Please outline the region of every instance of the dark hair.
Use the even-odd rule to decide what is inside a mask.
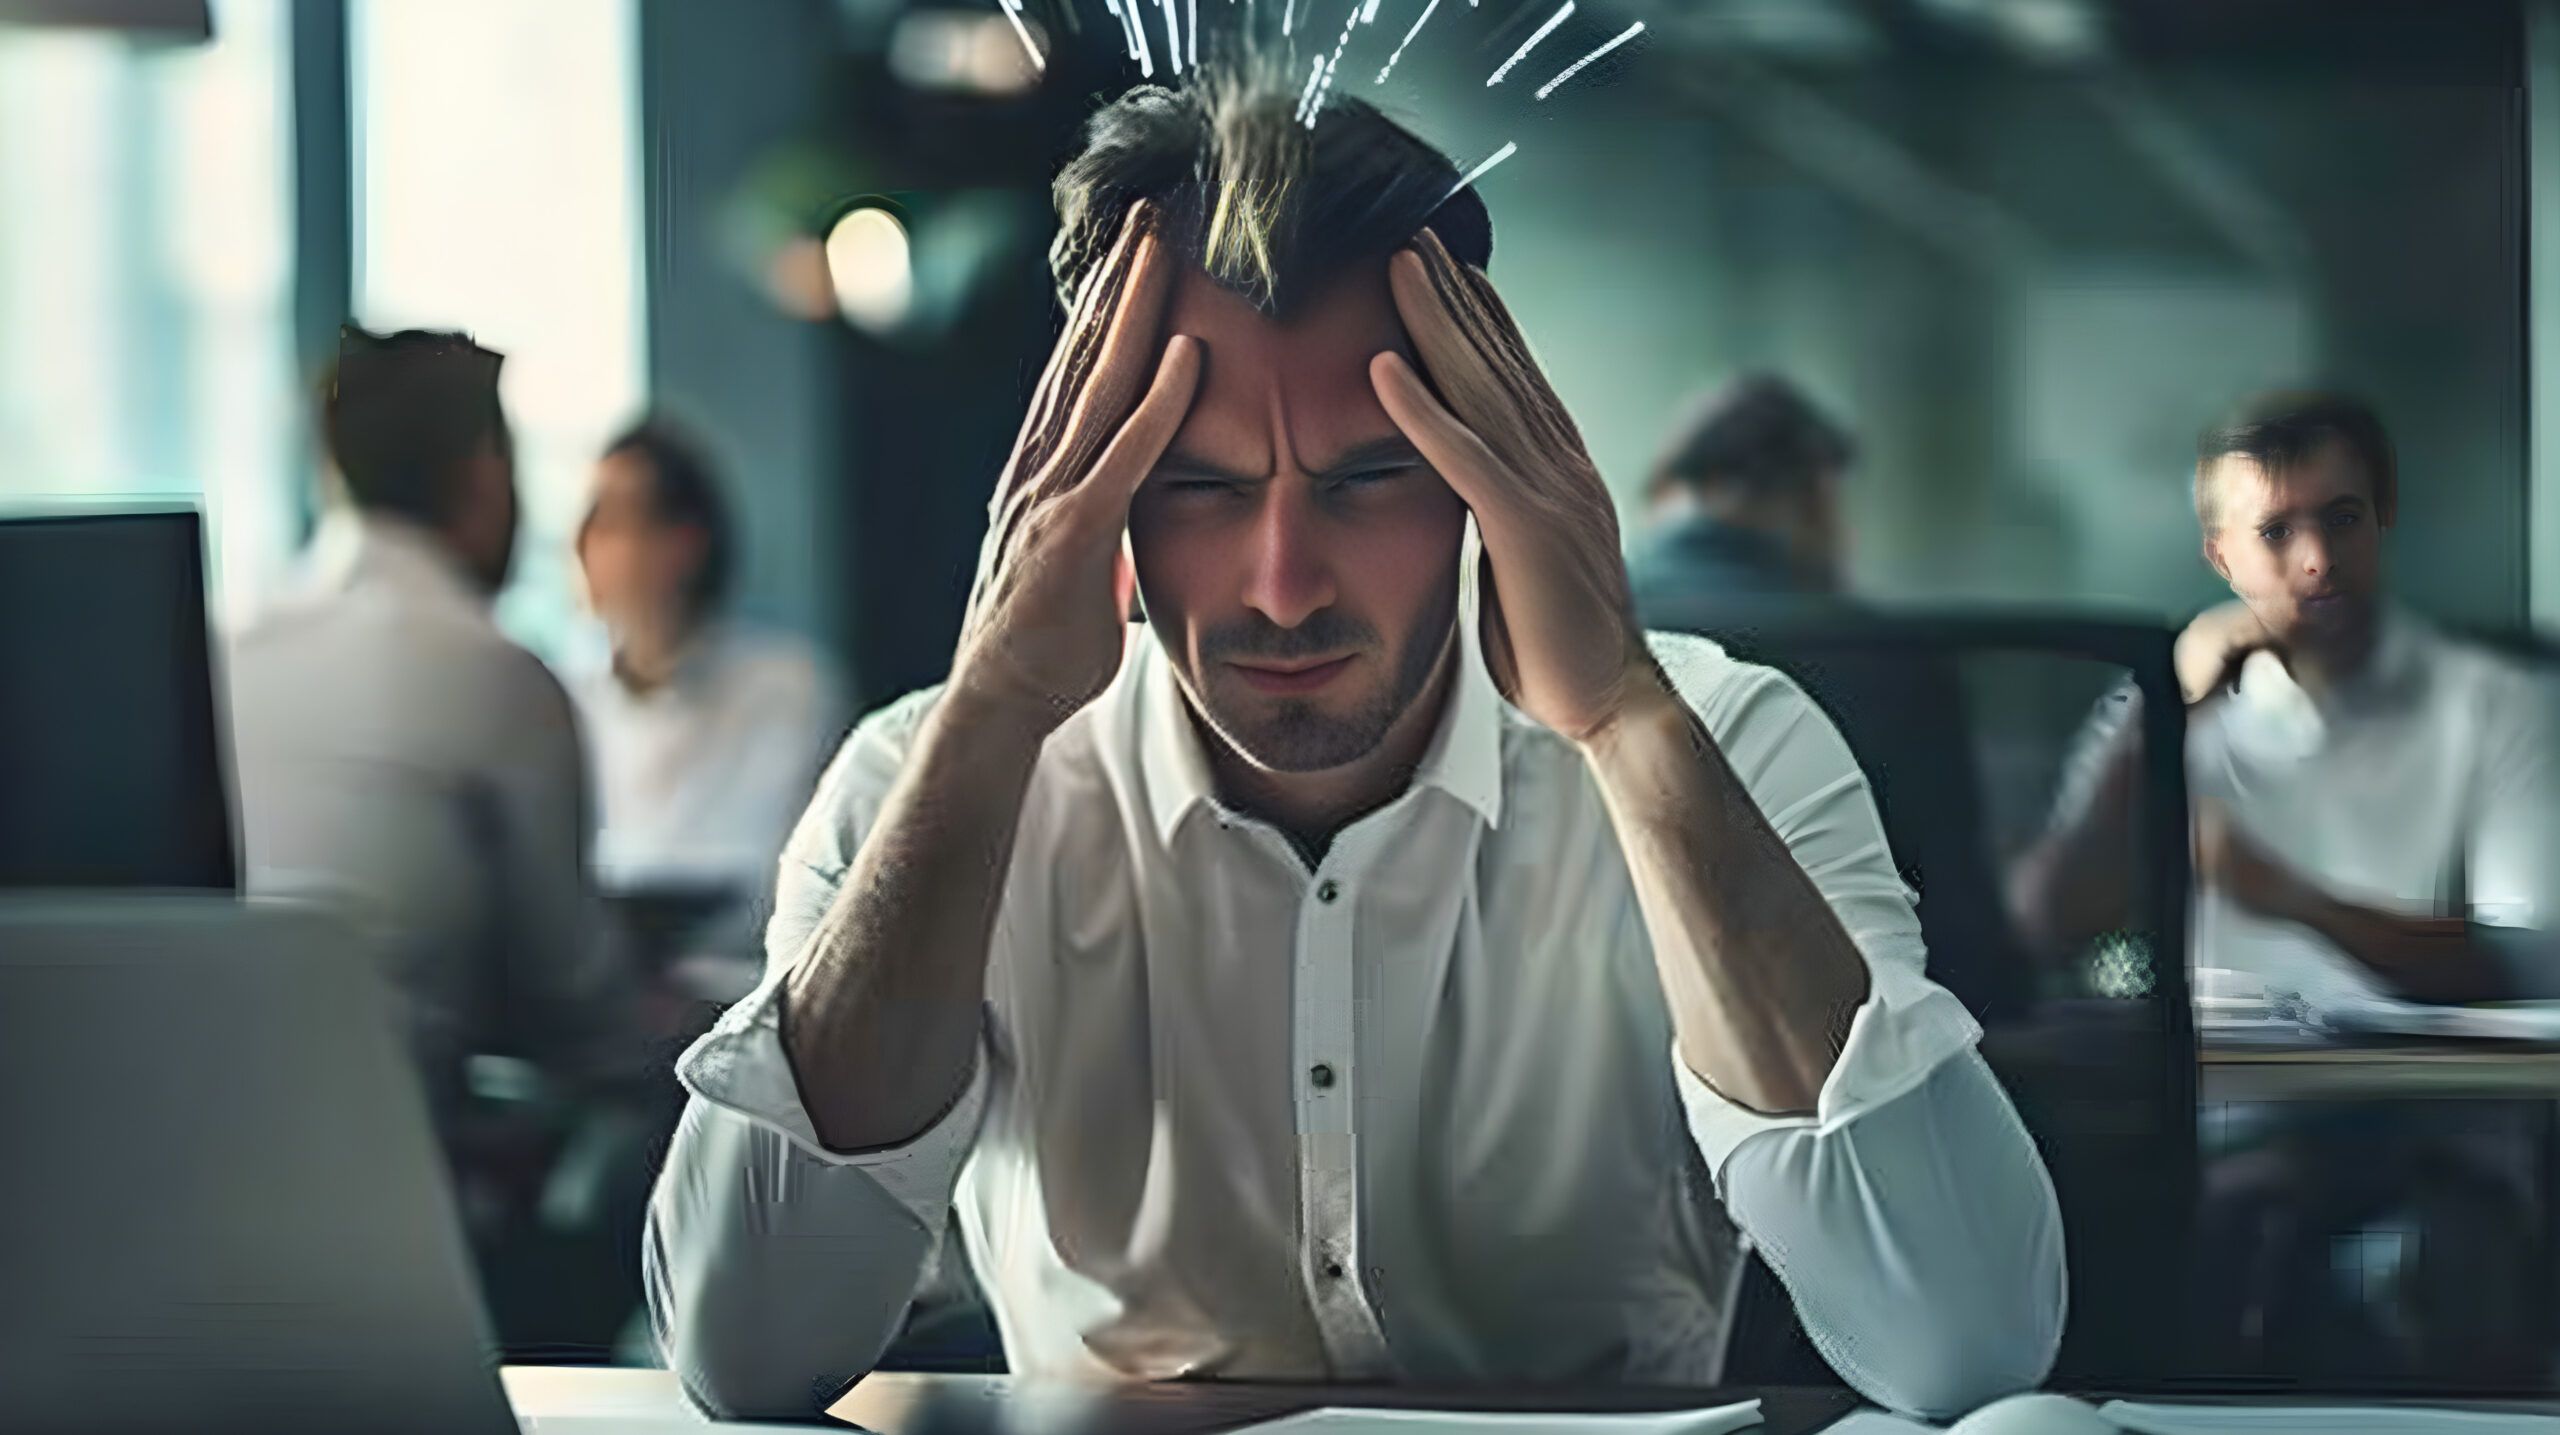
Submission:
[[[1652,487],[1657,492],[1675,483],[1698,487],[1729,484],[1767,497],[1808,491],[1819,475],[1844,469],[1855,459],[1855,443],[1845,431],[1826,418],[1793,384],[1771,372],[1744,373],[1691,402],[1656,464]]]
[[[1345,97],[1326,101],[1311,127],[1297,117],[1297,95],[1267,61],[1240,56],[1197,70],[1180,87],[1138,86],[1106,106],[1089,121],[1083,149],[1063,168],[1052,189],[1061,226],[1050,255],[1061,301],[1071,307],[1084,278],[1110,251],[1130,206],[1143,199],[1163,208],[1167,234],[1217,281],[1279,318],[1356,264],[1390,255],[1427,226],[1459,260],[1482,268],[1490,258],[1491,226],[1485,206],[1448,157],[1365,102]]]
[[[497,390],[503,357],[458,333],[409,330],[382,336],[350,324],[342,327],[339,353],[323,385],[322,438],[350,499],[360,509],[394,515],[434,527],[448,522],[458,497],[457,473],[485,441],[494,443],[502,456],[511,456],[511,442]]]
[[[2249,458],[2272,474],[2280,474],[2333,442],[2342,444],[2362,467],[2369,481],[2376,522],[2387,528],[2397,521],[2397,455],[2378,412],[2368,401],[2340,391],[2271,391],[2250,397],[2223,421],[2199,435],[2193,492],[2199,523],[2209,534],[2218,527],[2218,494],[2211,480],[2216,461],[2232,454]]]
[[[648,472],[651,514],[660,524],[694,528],[704,536],[703,555],[687,584],[685,599],[688,618],[699,621],[727,598],[734,578],[735,550],[734,525],[715,473],[701,446],[685,430],[662,416],[652,415],[643,419],[609,443],[604,456],[629,454],[642,460]]]

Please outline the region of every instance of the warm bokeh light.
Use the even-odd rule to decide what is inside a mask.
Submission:
[[[839,311],[855,326],[878,334],[895,330],[906,318],[912,305],[914,286],[910,239],[903,225],[886,209],[868,207],[851,210],[836,223],[826,242],[826,256]]]

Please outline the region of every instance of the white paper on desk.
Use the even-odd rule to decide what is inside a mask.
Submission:
[[[1477,1412],[1358,1408],[1324,1408],[1250,1427],[1253,1435],[1723,1435],[1762,1424],[1760,1402],[1756,1399],[1726,1406],[1663,1412],[1590,1414],[1547,1412]]]
[[[838,1435],[849,1435],[848,1426],[831,1423],[790,1424],[715,1422],[704,1417],[660,1414],[519,1416],[519,1424],[525,1435],[709,1435],[713,1432],[753,1432],[826,1431]]]
[[[2560,1416],[2516,1414],[2403,1407],[2355,1407],[2164,1405],[2116,1401],[2103,1406],[2098,1413],[2132,1435],[2560,1435]]]
[[[1823,1428],[1822,1435],[1944,1435],[1943,1427],[1923,1423],[1875,1409],[1860,1409]]]

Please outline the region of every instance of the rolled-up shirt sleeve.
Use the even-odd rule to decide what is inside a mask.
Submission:
[[[2041,1382],[2055,1357],[2066,1313],[2063,1239],[2055,1190],[2027,1131],[1974,1046],[1981,1032],[1955,997],[1927,978],[1918,918],[1888,851],[1868,786],[1834,726],[1799,688],[1773,672],[1715,681],[1703,670],[1714,658],[1656,639],[1657,652],[1783,840],[1838,916],[1868,964],[1872,987],[1810,1114],[1774,1118],[1743,1108],[1710,1089],[1674,1051],[1669,1056],[1690,1129],[1729,1212],[1786,1286],[1815,1346],[1851,1385],[1882,1406],[1932,1417],[1951,1416]]]
[[[911,699],[877,715],[848,739],[782,859],[764,981],[679,1059],[678,1076],[691,1095],[650,1202],[643,1252],[645,1282],[658,1345],[690,1397],[723,1417],[807,1418],[865,1373],[895,1335],[905,1311],[936,1259],[954,1186],[974,1144],[993,1078],[985,1052],[963,1096],[932,1127],[901,1147],[851,1154],[832,1152],[817,1139],[780,1042],[780,980],[813,937],[892,781],[923,706]]]

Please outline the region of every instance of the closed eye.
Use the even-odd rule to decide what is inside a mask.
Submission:
[[[1338,488],[1369,486],[1406,475],[1416,470],[1420,465],[1412,460],[1384,463],[1347,472],[1334,478],[1333,485]]]

